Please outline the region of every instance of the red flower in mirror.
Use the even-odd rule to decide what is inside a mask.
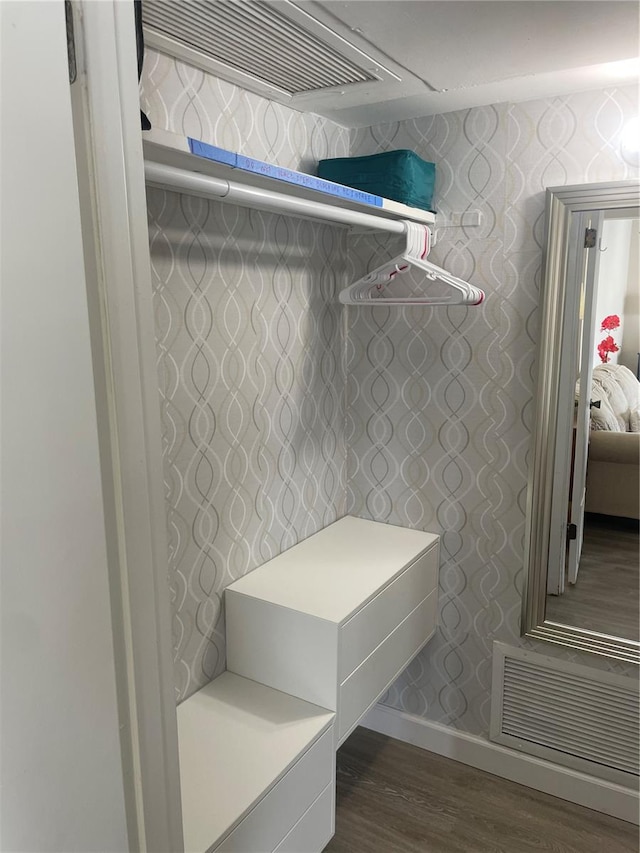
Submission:
[[[598,354],[602,363],[609,363],[609,354],[619,352],[619,348],[612,336],[609,334],[598,344],[597,348]],[[606,316],[601,323],[600,331],[611,331],[620,327],[620,320],[619,316],[614,314]]]
[[[614,341],[612,336],[610,335],[602,340],[598,345],[597,349],[602,363],[607,363],[609,360],[609,354],[614,353],[619,351],[619,348]]]
[[[620,320],[619,316],[614,314],[615,315],[609,315],[604,318],[601,325],[601,331],[611,331],[619,328],[620,324]]]

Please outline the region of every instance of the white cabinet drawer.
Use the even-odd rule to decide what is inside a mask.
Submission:
[[[430,594],[429,624],[418,638],[412,635],[405,645],[415,651],[426,642],[436,625],[439,543],[438,535],[350,517],[345,517],[230,585],[225,592],[227,651],[227,668],[232,672],[336,712],[336,737],[353,728],[357,707],[364,713],[413,655],[403,645],[397,654],[391,653],[408,627],[403,623]],[[376,670],[367,679],[358,668],[374,665]],[[348,700],[347,720],[343,723],[343,695]],[[384,652],[378,651],[391,635],[395,638]],[[402,633],[394,633],[403,624]]]
[[[229,672],[225,672],[178,706],[177,715],[184,844],[186,853],[202,853],[213,850],[263,853],[262,841],[269,840],[271,850],[276,847],[334,777],[334,715],[328,711]]]
[[[437,625],[439,539],[438,535],[346,516],[230,585],[225,592],[227,671],[178,706],[178,723],[185,853],[320,853],[334,834],[335,750],[433,634]]]
[[[329,728],[307,751],[274,787],[262,798],[234,830],[219,844],[210,849],[216,853],[270,853],[276,849],[306,815],[310,807],[322,793],[328,791],[331,802],[334,789],[334,734]],[[325,837],[330,837],[333,825],[332,814],[320,809],[312,824],[317,833],[323,828]],[[228,768],[225,772],[233,773],[233,768]],[[324,826],[320,825],[324,818]]]
[[[275,853],[320,853],[334,834],[334,806],[335,794],[333,786],[327,786],[321,794],[277,848]]]
[[[362,716],[377,700],[387,687],[401,672],[432,635],[437,625],[437,590],[433,590],[377,648],[340,687],[337,721],[338,725],[337,737],[339,746],[356,725]]]
[[[439,551],[437,542],[341,627],[339,631],[339,662],[338,681],[343,682],[414,609],[416,605],[438,587],[438,571]]]

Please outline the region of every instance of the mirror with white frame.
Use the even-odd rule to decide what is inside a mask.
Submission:
[[[640,498],[640,379],[638,233],[640,214],[640,184],[637,180],[552,188],[547,191],[546,243],[541,312],[541,332],[532,462],[528,494],[526,553],[527,583],[523,604],[523,634],[632,662],[640,662],[638,595],[638,525]]]

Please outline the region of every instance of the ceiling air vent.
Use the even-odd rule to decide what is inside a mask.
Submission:
[[[266,3],[261,0],[189,0],[180,3],[173,0],[148,0],[142,5],[146,45],[258,93],[282,102],[289,102],[316,93],[400,79],[396,75],[291,2]]]

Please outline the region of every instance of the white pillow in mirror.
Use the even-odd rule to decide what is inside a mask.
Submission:
[[[611,411],[603,413],[604,417],[599,420],[599,425],[592,428],[609,429],[615,429],[619,431],[639,431],[632,426],[632,420],[636,421],[635,414],[640,408],[640,383],[629,369],[622,365],[606,363],[598,365],[593,369],[592,386],[592,399],[601,399],[603,408],[605,401]],[[610,417],[612,413],[618,424],[618,428],[614,428]]]
[[[626,431],[623,419],[616,416],[605,395],[599,396],[597,391],[591,398],[595,401],[600,400],[600,408],[591,407],[591,412],[590,429],[596,431],[609,431],[622,432]]]

